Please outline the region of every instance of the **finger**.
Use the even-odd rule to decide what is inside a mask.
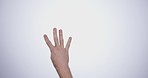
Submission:
[[[49,48],[52,49],[53,47],[53,45],[50,40],[49,40],[47,35],[45,33],[44,35],[44,39]]]
[[[70,50],[69,49],[72,39],[72,37],[69,37],[69,38],[66,45],[66,50]]]
[[[59,46],[57,33],[57,29],[55,27],[53,30],[53,34],[54,38],[55,46]]]
[[[59,43],[60,41],[60,46],[63,47],[64,47],[64,46],[63,33],[61,29],[59,31],[59,41],[60,39]]]

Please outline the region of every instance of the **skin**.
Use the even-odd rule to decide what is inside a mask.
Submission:
[[[59,38],[57,34],[57,29],[55,28],[53,28],[53,32],[54,44],[56,45],[53,45],[46,34],[44,34],[44,39],[46,43],[50,49],[51,55],[51,59],[54,66],[60,78],[73,78],[68,64],[69,62],[69,53],[68,55],[70,45],[71,43],[72,37],[69,37],[69,38],[67,42],[65,48],[64,46],[63,33],[61,28],[59,31]]]

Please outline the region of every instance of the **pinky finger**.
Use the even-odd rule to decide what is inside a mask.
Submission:
[[[70,50],[69,49],[72,39],[72,37],[69,37],[69,38],[66,45],[66,50]]]
[[[44,39],[49,48],[52,49],[53,46],[50,40],[49,40],[47,35],[45,33],[44,35]]]

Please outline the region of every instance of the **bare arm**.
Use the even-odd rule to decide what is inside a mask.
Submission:
[[[70,36],[65,47],[64,49],[64,43],[62,30],[60,28],[59,33],[59,37],[58,39],[57,33],[57,29],[55,28],[53,29],[53,33],[54,41],[55,45],[54,46],[48,38],[47,35],[44,35],[44,37],[45,41],[50,49],[51,53],[51,59],[55,68],[56,69],[58,74],[60,77],[61,78],[72,78],[72,75],[68,64],[69,62],[69,55],[68,53],[70,45],[72,39]]]

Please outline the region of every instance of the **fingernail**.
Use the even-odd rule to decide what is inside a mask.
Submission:
[[[60,29],[59,32],[62,32],[62,29]]]
[[[56,30],[56,28],[53,28],[53,30]]]
[[[46,37],[48,35],[44,34],[43,36]]]

